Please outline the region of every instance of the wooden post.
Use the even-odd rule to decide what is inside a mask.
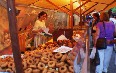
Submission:
[[[81,30],[83,25],[82,20],[82,7],[81,7],[80,8],[80,20],[79,25],[81,26]],[[81,1],[78,3],[80,3],[80,7],[82,4]]]
[[[82,7],[80,7],[80,24],[82,25]],[[82,5],[80,1],[80,6]]]
[[[16,13],[15,8],[15,0],[7,0],[7,8],[8,14],[9,24],[10,34],[12,47],[13,55],[15,64],[16,72],[17,73],[23,73],[23,69],[21,55],[19,46],[18,35],[16,21],[16,15],[15,11]]]
[[[74,1],[70,0],[70,9],[69,22],[69,28],[73,28],[73,2]]]

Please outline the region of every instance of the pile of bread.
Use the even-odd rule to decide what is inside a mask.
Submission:
[[[30,51],[26,51],[22,57],[22,61],[24,72],[25,73],[74,73],[73,64],[73,62],[75,58],[76,54],[73,54],[70,52],[65,53],[53,52],[53,50],[61,46],[62,45],[63,45],[67,46],[72,47],[74,46],[74,42],[73,42],[69,40],[62,40],[61,42],[61,40],[57,42],[52,42],[54,43],[50,42],[46,43],[44,46],[40,45],[39,46],[36,50]],[[16,72],[15,69],[14,61],[12,57],[8,56],[4,58],[0,58],[0,72],[11,72],[15,73]]]

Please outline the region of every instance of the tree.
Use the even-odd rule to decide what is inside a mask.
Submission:
[[[112,12],[115,13],[116,13],[116,7],[114,7],[113,9],[112,7]]]

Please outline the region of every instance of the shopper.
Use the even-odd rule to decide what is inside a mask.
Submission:
[[[96,73],[103,73],[101,72],[107,73],[108,72],[108,68],[112,53],[113,49],[113,44],[108,43],[111,42],[109,41],[114,39],[113,34],[115,30],[115,27],[113,22],[109,21],[109,16],[107,12],[104,12],[100,14],[100,21],[102,22],[97,23],[96,36],[96,40],[95,41],[99,38],[104,38],[106,36],[107,41],[108,45],[107,43],[107,48],[105,49],[101,49],[100,51],[98,47],[97,50],[98,48],[98,52],[100,60],[100,64],[96,66]],[[105,25],[105,29],[104,31],[103,23],[103,21]]]
[[[33,31],[34,35],[34,47],[36,47],[37,48],[39,44],[42,44],[46,42],[46,37],[40,33],[44,32],[43,31],[43,30],[41,29],[46,28],[45,21],[47,18],[47,13],[43,11],[38,14],[38,19],[36,21],[32,31]]]
[[[96,30],[96,25],[100,20],[99,13],[93,13],[93,16],[92,14],[94,21],[93,19],[92,26],[92,36],[93,46],[95,42],[95,40],[96,34],[95,36]]]
[[[112,13],[112,11],[111,9],[109,14],[110,18],[110,22],[111,21],[114,23],[115,27],[114,39],[116,39],[116,13]],[[116,65],[116,42],[114,45],[114,50],[115,54],[114,52],[115,58],[114,64]]]
[[[110,21],[112,21],[114,23],[115,27],[115,32],[116,30],[116,14],[112,14],[112,16],[110,16]]]

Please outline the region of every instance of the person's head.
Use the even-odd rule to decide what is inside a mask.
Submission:
[[[88,21],[92,19],[92,16],[88,15],[87,17],[86,15],[86,20]]]
[[[39,19],[44,20],[47,18],[47,13],[43,11],[39,13],[38,16]]]
[[[100,18],[99,13],[93,13],[93,15],[92,15],[95,20],[99,19]]]
[[[102,12],[100,15],[100,20],[103,21],[109,21],[109,14],[106,12]]]
[[[114,13],[113,15],[112,13],[113,18],[116,18],[116,13]]]
[[[109,9],[108,11],[109,17],[112,17],[112,9]]]

